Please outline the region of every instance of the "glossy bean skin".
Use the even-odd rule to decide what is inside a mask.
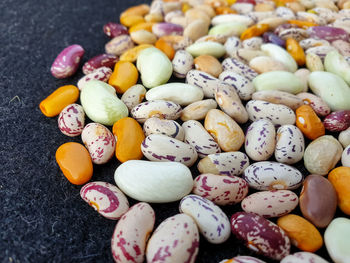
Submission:
[[[58,120],[58,127],[62,133],[68,136],[72,137],[80,135],[84,127],[85,123],[85,114],[83,109],[81,105],[77,104],[70,104],[63,109],[59,115]]]
[[[141,263],[144,261],[145,252],[146,248],[146,243],[153,229],[155,222],[155,213],[153,209],[148,203],[140,202],[131,207],[120,219],[115,227],[111,242],[111,248],[112,254],[114,261],[118,263],[127,262],[131,260],[132,262]]]
[[[217,175],[211,174],[201,174],[195,178],[194,183],[193,193],[209,200],[213,202],[218,205],[230,205],[238,203],[243,200],[248,193],[248,185],[243,179],[236,176]]]
[[[113,68],[116,62],[118,62],[119,58],[117,56],[110,54],[100,54],[90,59],[83,65],[82,70],[85,75],[92,73],[97,69],[101,67],[104,67]]]
[[[161,134],[174,138],[178,140],[183,141],[185,137],[185,133],[183,128],[182,128],[180,124],[173,120],[170,120],[162,119],[155,117],[153,117],[146,120],[143,126],[143,131],[144,129],[145,136],[147,136],[151,134]]]
[[[135,66],[131,62],[123,61],[118,61],[114,67],[114,71],[110,77],[108,83],[116,89],[117,93],[122,94],[126,91],[131,87],[136,84],[139,75],[137,70]]]
[[[67,143],[63,144],[57,149],[56,154],[56,160],[64,176],[73,184],[77,185],[81,185],[87,183],[91,179],[93,172],[93,167],[91,158],[89,153],[87,149],[82,145],[78,143],[72,142]],[[79,162],[79,166],[75,165]]]
[[[311,222],[317,227],[322,228],[326,227],[331,221],[334,217],[337,206],[337,199],[336,192],[333,186],[327,179],[322,176],[318,175],[308,175],[304,181],[302,191],[300,194],[300,208],[303,216]]]
[[[128,201],[126,197],[116,186],[106,182],[95,181],[90,183],[86,184],[81,188],[80,193],[81,198],[96,210],[100,214],[105,217],[112,220],[117,220],[129,209],[129,205]]]
[[[350,183],[349,185],[350,179],[350,167],[337,167],[330,172],[328,176],[328,179],[332,184],[337,193],[338,205],[339,207],[345,214],[350,215]]]
[[[326,102],[325,102],[319,97],[311,93],[303,92],[296,95],[296,96],[303,100],[304,104],[310,105],[315,112],[318,116],[323,117],[327,116],[331,111],[330,107],[328,106]]]
[[[237,212],[231,216],[231,223],[232,233],[239,239],[244,241],[246,246],[250,249],[265,256],[275,260],[280,260],[286,256],[290,253],[290,243],[289,239],[284,231],[279,227],[275,224],[264,218],[258,215],[251,213],[241,212]]]
[[[311,106],[307,105],[303,105],[296,110],[296,125],[303,133],[306,137],[312,140],[314,140],[321,136],[325,135],[325,128],[322,122],[318,117],[311,107]]]
[[[141,145],[145,137],[142,128],[139,123],[135,120],[129,117],[125,117],[117,121],[113,126],[113,133],[116,138],[116,149],[115,154],[117,159],[121,162],[125,162],[129,160],[140,160],[143,156],[141,149]]]
[[[40,109],[43,114],[48,117],[53,117],[59,115],[62,110],[67,106],[72,103],[76,102],[79,96],[79,90],[76,86],[70,85],[66,85],[58,88],[40,103],[39,106]]]
[[[103,30],[106,35],[111,38],[117,37],[117,36],[121,35],[128,34],[128,32],[127,28],[119,24],[113,22],[109,22],[103,26]]]
[[[325,117],[323,123],[326,129],[332,132],[339,132],[348,129],[350,126],[350,110],[341,110],[343,111],[339,111],[333,112]]]

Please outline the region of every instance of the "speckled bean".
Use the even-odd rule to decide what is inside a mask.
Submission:
[[[82,70],[85,75],[92,73],[96,70],[101,67],[105,67],[112,68],[114,67],[115,63],[117,63],[119,59],[117,56],[110,54],[100,54],[90,59],[83,65]]]
[[[304,137],[302,133],[296,126],[292,125],[282,125],[277,131],[276,143],[275,154],[275,159],[279,162],[287,164],[292,164],[296,163],[302,159],[304,154],[305,144]]]
[[[183,33],[183,28],[182,26],[170,23],[157,23],[153,25],[152,29],[153,33],[158,37],[161,37],[167,35],[182,35]]]
[[[285,189],[292,190],[298,188],[301,184],[303,180],[303,176],[300,171],[295,168],[291,166],[275,162],[263,161],[265,162],[257,162],[249,166],[244,172],[243,177],[248,183],[250,187],[259,190],[281,190]]]
[[[224,71],[233,71],[243,76],[249,80],[251,81],[256,77],[258,76],[258,73],[251,68],[247,65],[237,59],[233,58],[226,58],[222,63],[222,64]]]
[[[93,72],[85,76],[78,81],[77,85],[80,91],[81,90],[82,90],[87,82],[91,81],[92,80],[97,80],[105,82],[107,82],[112,74],[112,70],[110,68],[106,67],[101,67],[99,68],[98,68]]]
[[[224,112],[232,118],[239,123],[244,123],[248,121],[248,114],[239,97],[234,87],[229,84],[223,83],[221,83],[217,86],[215,94],[215,98],[219,106],[222,110]]]
[[[210,173],[220,175],[234,176],[242,174],[245,169],[249,166],[249,159],[247,155],[241,152],[226,152],[224,153],[211,154],[201,160],[198,164],[198,169],[200,173]]]
[[[220,81],[220,80],[214,77],[207,73],[197,70],[191,70],[187,73],[186,78],[186,82],[189,84],[202,88],[204,95],[204,97],[209,98],[214,98],[215,96],[215,91],[217,86]]]
[[[330,46],[330,43],[326,40],[320,39],[308,38],[307,38],[300,41],[299,44],[304,50],[308,50],[307,49],[319,46]]]
[[[157,134],[152,134],[147,136],[141,145],[141,149],[145,157],[151,161],[170,162],[179,162],[184,164],[187,166],[192,166],[197,159],[198,155],[194,147],[190,145],[173,138],[169,137],[165,135]]]
[[[232,259],[220,261],[219,263],[266,263],[266,262],[254,257],[248,256],[237,256],[233,258]]]
[[[199,246],[199,233],[196,224],[192,218],[185,214],[178,214],[168,218],[161,223],[156,229],[148,242],[146,254],[147,262],[162,263],[165,259],[169,262],[183,262],[194,263],[198,254]],[[164,256],[160,256],[163,250]]]
[[[84,128],[81,134],[82,141],[87,148],[90,154],[93,163],[98,164],[103,164],[108,162],[112,157],[114,155],[116,143],[115,142],[115,138],[111,132],[106,127],[101,124],[97,123],[88,123]]]
[[[275,90],[264,90],[253,93],[252,98],[254,100],[261,100],[276,104],[282,104],[292,109],[292,110],[296,110],[296,109],[304,104],[302,99],[297,96],[287,92]]]
[[[267,56],[263,55],[265,56],[260,56],[256,57],[249,61],[249,66],[254,70],[259,73],[263,73],[273,71],[287,71],[287,70],[284,64],[277,60],[271,57]]]
[[[181,115],[181,119],[182,121],[195,120],[200,120],[204,119],[208,111],[212,109],[216,109],[217,108],[217,104],[215,100],[211,99],[205,99],[207,100],[203,100],[192,103],[184,108],[182,111]]]
[[[226,51],[226,55],[233,57],[236,53],[237,50],[242,47],[241,42],[239,38],[234,36],[230,36],[226,41],[224,45]]]
[[[58,117],[58,127],[62,133],[68,136],[72,137],[80,135],[83,130],[85,123],[85,114],[82,106],[78,104],[71,104],[67,106],[61,111],[61,112]]]
[[[254,37],[247,39],[242,42],[242,46],[244,49],[248,49],[259,50],[261,45],[262,45],[263,41],[264,40],[260,37]]]
[[[106,53],[111,54],[118,56],[122,55],[124,52],[134,47],[133,41],[132,40],[129,35],[121,35],[117,37],[116,37],[111,40],[105,45],[105,49]]]
[[[295,124],[296,116],[293,110],[285,105],[270,103],[265,101],[255,100],[250,100],[246,105],[246,107],[250,120],[255,121],[261,119],[266,119],[270,120],[273,124],[278,125]]]
[[[116,220],[120,218],[129,208],[129,204],[127,199],[125,196],[116,186],[106,182],[100,182],[97,181],[86,184],[81,188],[80,193],[81,198],[96,210],[100,214],[105,217],[109,219]]]
[[[143,85],[139,84],[136,84],[125,91],[121,98],[121,99],[128,108],[130,112],[134,107],[142,102],[145,96],[146,92],[146,90]]]
[[[319,56],[321,59],[323,61],[328,53],[336,50],[335,48],[331,46],[327,46],[323,45],[324,46],[317,46],[306,49],[305,54],[313,53]]]
[[[342,166],[349,167],[350,167],[350,145],[349,145],[346,147],[345,148],[342,154],[341,160]]]
[[[155,212],[149,204],[141,202],[136,204],[129,209],[121,218],[118,222],[114,230],[111,242],[111,247],[113,258],[116,263],[128,262],[130,260],[135,263],[140,263],[144,262],[144,258],[146,247],[146,243],[153,229],[155,221]]]
[[[173,102],[161,100],[158,100],[154,101],[149,101],[141,103],[137,105],[132,109],[130,113],[132,117],[141,123],[143,123],[149,118],[153,117],[157,117],[162,119],[166,119],[175,120],[180,117],[181,113],[181,106]]]
[[[279,263],[330,263],[319,256],[315,254],[308,252],[298,252],[281,259],[283,260]]]
[[[350,146],[350,128],[347,128],[349,129],[343,131],[339,133],[338,139],[339,141],[343,146],[345,149],[349,144]]]
[[[258,215],[251,213],[241,212],[237,212],[231,216],[231,223],[232,233],[239,239],[244,241],[246,246],[250,249],[258,253],[275,260],[280,260],[285,257],[290,253],[290,242],[288,237],[284,231],[279,227],[275,224],[268,220]]]
[[[184,141],[190,145],[194,147],[195,151],[196,150],[199,157],[203,158],[210,154],[220,153],[221,151],[220,147],[219,146],[206,130],[200,122],[194,120],[185,121],[182,125],[185,135]]]
[[[297,94],[297,98],[298,97],[303,100],[304,104],[307,104],[311,106],[317,115],[323,117],[328,115],[331,111],[331,110],[327,104],[327,103],[322,100],[323,99],[311,93],[308,93],[304,92],[302,93]]]
[[[247,154],[252,160],[257,161],[261,161],[269,159],[273,154],[275,150],[276,141],[275,137],[276,137],[275,127],[274,127],[273,123],[268,120],[262,119],[253,122],[248,128],[246,133],[245,142],[245,150]]]
[[[243,199],[241,203],[242,209],[246,212],[254,213],[266,218],[275,217],[279,217],[289,213],[297,207],[299,199],[297,195],[293,192],[289,190],[275,190],[271,191],[263,191],[254,193],[250,195]]]
[[[216,109],[211,109],[207,114],[205,119],[204,126],[206,129],[213,137],[218,143],[220,147],[224,151],[237,151],[241,147],[244,142],[244,134],[240,126],[228,115],[221,111]]]
[[[248,185],[244,179],[235,176],[217,175],[208,173],[206,174],[202,174],[196,177],[194,181],[194,187],[192,191],[193,193],[209,200],[213,202],[218,205],[232,205],[241,202],[245,197],[248,193]]]
[[[326,175],[332,169],[333,169],[340,159],[343,149],[340,143],[334,137],[329,135],[325,135],[318,138],[310,143],[306,148],[304,155],[304,164],[306,168],[309,172],[313,174]]]
[[[323,122],[324,125],[327,130],[334,132],[339,132],[348,129],[350,126],[350,110],[340,110],[342,111],[337,111],[333,112],[326,116]]]
[[[54,77],[59,79],[66,78],[71,76],[77,71],[80,61],[83,56],[85,52],[82,46],[75,44],[76,45],[71,45],[62,50],[58,55],[54,61],[51,67],[51,73]]]
[[[176,139],[182,141],[184,140],[185,134],[184,130],[181,126],[180,124],[173,120],[171,120],[161,119],[157,117],[153,117],[146,120],[143,126],[143,130],[144,130],[146,136],[147,136],[151,134],[162,134]]]
[[[251,81],[247,78],[241,74],[234,71],[229,70],[225,70],[219,75],[219,79],[227,83],[234,87],[237,92],[241,100],[247,100],[251,99],[252,94],[256,91]]]
[[[173,72],[176,77],[181,78],[186,78],[186,74],[193,68],[193,58],[191,54],[184,50],[178,50],[175,54],[175,55],[172,61],[173,68]]]
[[[219,207],[209,200],[197,195],[188,195],[181,200],[179,207],[180,212],[188,215],[192,217],[196,223],[198,227],[200,233],[206,238],[208,242],[215,244],[220,244],[224,242],[229,238],[231,233],[230,228],[230,224],[229,220],[223,211]]]

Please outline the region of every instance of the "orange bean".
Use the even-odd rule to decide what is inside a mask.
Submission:
[[[145,22],[137,24],[134,26],[130,27],[129,32],[130,33],[135,32],[139,30],[146,30],[150,32],[152,32],[152,26],[156,23],[150,22]]]
[[[263,34],[269,30],[269,25],[267,24],[256,24],[246,29],[241,35],[241,40],[245,40],[254,37],[259,36]]]
[[[114,67],[114,71],[109,79],[108,83],[116,89],[117,93],[121,94],[123,93],[132,86],[136,84],[138,79],[138,72],[136,68],[133,63],[126,61],[118,61]]]
[[[286,49],[288,53],[292,56],[299,66],[303,66],[304,65],[306,61],[306,57],[303,49],[296,40],[292,38],[288,38],[286,41]]]
[[[127,9],[123,12],[121,13],[120,17],[124,17],[132,15],[141,16],[143,16],[149,13],[150,9],[149,5],[145,4],[139,4],[141,5],[134,6]]]
[[[142,44],[128,50],[121,55],[119,59],[121,60],[119,61],[125,61],[134,62],[136,61],[138,56],[141,51],[147,48],[154,47],[153,45],[147,44]]]
[[[175,53],[174,47],[173,49],[172,45],[165,41],[161,39],[158,39],[156,43],[155,42],[155,47],[162,51],[162,52],[166,54],[166,55],[171,61],[174,57]]]
[[[183,3],[182,6],[182,12],[185,13],[190,9],[192,8],[191,5],[190,5],[187,3]]]
[[[125,117],[117,121],[113,126],[113,134],[117,137],[116,152],[116,158],[121,162],[125,162],[129,160],[140,160],[143,156],[141,149],[141,145],[145,137],[143,130],[139,123],[134,119],[129,117]]]
[[[277,221],[277,225],[283,229],[291,240],[291,243],[300,249],[304,251],[310,252],[314,252],[321,248],[323,244],[323,239],[320,233],[315,226],[308,221],[302,217],[297,215],[291,214],[280,217]]]
[[[82,145],[78,143],[74,142],[70,142],[63,144],[57,149],[56,154],[56,160],[60,168],[64,175],[72,184],[79,185],[85,184],[87,182],[91,179],[93,172],[93,167],[91,158],[89,153],[87,149]]]
[[[338,200],[338,205],[339,207],[345,214],[350,215],[350,167],[337,167],[330,172],[328,176],[328,179],[332,184],[336,191]]]
[[[227,14],[236,14],[237,12],[229,7],[217,7],[215,10],[216,15]]]
[[[288,23],[291,24],[297,25],[299,27],[306,29],[309,27],[316,26],[318,26],[318,24],[308,21],[294,20],[288,20]]]
[[[45,99],[40,103],[39,107],[41,111],[44,115],[48,117],[52,117],[56,116],[67,106],[72,103],[76,102],[79,96],[79,90],[76,86],[72,85],[64,85],[66,86],[62,86],[57,89]]]
[[[129,16],[124,16],[120,18],[120,23],[125,26],[127,27],[131,27],[137,25],[137,24],[145,22],[145,21],[143,17],[138,15],[127,15]]]
[[[228,6],[228,2],[224,0],[205,0],[205,2],[203,2],[207,5],[210,5],[211,7],[216,8],[222,6]]]
[[[306,137],[312,140],[313,140],[321,136],[325,135],[325,128],[322,122],[319,117],[318,117],[310,105],[304,105],[297,108],[296,113],[296,125],[302,132]]]

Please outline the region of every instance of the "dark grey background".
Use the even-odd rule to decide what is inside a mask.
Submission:
[[[49,70],[54,59],[61,50],[70,44],[81,44],[85,50],[83,63],[93,56],[104,52],[104,44],[109,40],[102,32],[103,25],[110,21],[117,22],[120,12],[129,6],[139,4],[142,0],[106,0],[102,1],[92,0],[37,0],[33,1],[23,0],[1,0],[0,5],[0,122],[1,126],[0,133],[1,142],[0,149],[0,262],[113,262],[110,251],[110,241],[116,222],[103,218],[79,197],[80,187],[70,184],[62,175],[55,161],[55,151],[61,144],[71,141],[81,142],[79,138],[71,138],[61,134],[57,127],[57,118],[47,118],[41,113],[37,105],[60,85],[75,84],[82,75],[81,70],[74,77],[63,80],[58,80],[52,77]],[[225,258],[230,258],[238,254],[253,254],[232,236],[226,243],[219,245],[211,245],[202,238],[197,262],[218,262]],[[113,176],[118,163],[115,159],[106,165],[94,166],[93,181],[100,180],[114,183]],[[156,226],[167,217],[178,213],[178,202],[170,204],[152,205],[156,212]],[[229,217],[236,211],[240,211],[240,205],[223,208]],[[329,260],[327,253],[323,248],[319,253]],[[131,205],[136,202],[130,199]],[[305,170],[299,165],[305,175]]]

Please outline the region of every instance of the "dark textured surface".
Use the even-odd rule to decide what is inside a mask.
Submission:
[[[57,118],[48,118],[41,114],[38,107],[39,102],[61,85],[75,84],[82,75],[81,70],[72,78],[64,80],[55,80],[48,71],[56,55],[65,47],[72,44],[81,44],[86,52],[83,61],[104,51],[104,45],[108,40],[102,31],[103,24],[110,21],[117,21],[118,14],[128,6],[134,5],[143,1],[107,0],[102,1],[88,0],[65,1],[59,0],[38,0],[34,1],[16,0],[1,0],[0,5],[1,14],[0,19],[0,86],[1,90],[0,117],[1,128],[0,169],[0,262],[112,262],[110,250],[110,240],[116,222],[101,217],[79,197],[80,187],[70,184],[62,175],[55,161],[55,151],[62,144],[69,141],[80,141],[80,137],[70,138],[61,134],[57,127]],[[230,258],[238,254],[253,254],[232,236],[226,243],[219,245],[211,245],[201,239],[198,262],[218,262],[225,258]],[[100,180],[114,183],[113,175],[118,163],[114,160],[104,166],[94,166],[94,181]],[[156,225],[166,218],[178,212],[178,203],[159,205],[152,205],[156,212]],[[240,209],[240,205],[223,208],[229,216]],[[329,259],[324,248],[319,253]]]

